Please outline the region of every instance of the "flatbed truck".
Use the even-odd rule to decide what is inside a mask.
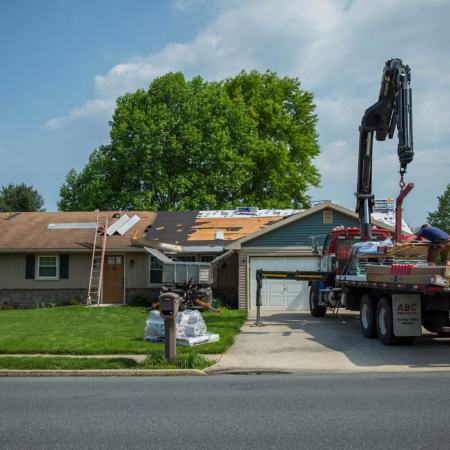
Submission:
[[[320,257],[318,271],[306,272],[278,272],[261,270],[257,271],[257,306],[261,307],[261,288],[263,280],[268,278],[289,279],[308,281],[311,287],[309,300],[311,316],[324,317],[328,308],[344,307],[349,310],[359,310],[362,334],[369,338],[378,337],[382,343],[388,345],[413,343],[415,338],[422,333],[422,327],[441,336],[450,336],[450,290],[448,286],[450,279],[450,268],[446,266],[439,267],[441,286],[431,280],[418,282],[412,277],[396,275],[396,270],[403,268],[397,264],[407,262],[408,266],[427,267],[426,263],[408,258],[404,261],[398,258],[372,254],[360,259],[357,252],[358,243],[384,241],[392,236],[389,231],[372,226],[371,216],[375,202],[372,185],[373,140],[383,141],[393,137],[397,128],[398,134],[397,152],[400,166],[400,193],[397,197],[394,240],[398,244],[402,242],[402,202],[415,185],[403,182],[408,164],[413,160],[411,69],[398,58],[387,60],[383,71],[378,100],[365,111],[359,129],[359,145],[356,198],[356,209],[360,224],[359,228],[336,228],[327,235],[321,253],[315,248],[315,253]],[[372,266],[378,266],[389,270],[392,275],[387,281],[372,281],[366,271]]]
[[[261,269],[257,271],[257,292],[256,305],[261,307],[261,290],[264,279],[279,279],[307,281],[310,287],[309,302],[310,314],[315,317],[324,317],[330,308],[335,309],[343,308],[353,311],[359,311],[362,335],[369,338],[378,338],[384,345],[412,344],[417,336],[422,335],[422,327],[442,337],[450,336],[450,289],[446,284],[440,285],[433,284],[431,274],[428,282],[416,283],[413,278],[408,283],[408,276],[399,275],[400,282],[395,281],[396,275],[392,276],[393,281],[368,281],[367,268],[375,266],[401,267],[397,263],[404,263],[402,259],[397,260],[381,254],[367,255],[363,258],[358,258],[355,244],[367,242],[361,239],[360,229],[339,227],[328,234],[321,250],[313,249],[319,258],[317,271],[270,271]],[[390,235],[389,231],[373,227],[371,231],[371,242],[382,244]],[[450,267],[441,266],[434,269],[448,275],[439,278],[446,280],[450,277]],[[416,260],[417,267],[429,267],[422,261]]]

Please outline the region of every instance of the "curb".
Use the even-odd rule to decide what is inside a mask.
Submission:
[[[379,368],[346,369],[322,369],[318,368],[290,369],[246,368],[216,368],[212,367],[205,370],[209,376],[220,375],[358,375],[365,374],[382,375],[387,373],[400,375],[416,373],[446,373],[450,372],[450,367],[412,367],[390,368],[383,367]]]
[[[89,370],[0,370],[0,377],[67,377],[128,377],[132,376],[137,377],[172,376],[207,376],[207,373],[202,370],[196,369],[138,369],[134,370],[124,369],[94,370]]]

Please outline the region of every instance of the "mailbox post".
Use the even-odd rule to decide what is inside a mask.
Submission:
[[[181,298],[176,293],[169,292],[159,295],[159,307],[161,316],[164,320],[165,334],[165,356],[167,360],[173,360],[176,356],[176,316],[180,306]]]

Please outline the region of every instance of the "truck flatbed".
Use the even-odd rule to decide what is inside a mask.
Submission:
[[[363,275],[336,275],[336,282],[341,286],[349,286],[374,289],[408,292],[423,293],[425,294],[446,293],[450,294],[450,288],[440,286],[432,284],[400,283],[381,282],[371,281],[367,281],[367,276]]]

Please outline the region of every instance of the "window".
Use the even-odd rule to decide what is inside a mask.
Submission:
[[[154,256],[150,256],[150,284],[158,284],[162,283],[162,278],[163,266],[161,262],[155,257]]]
[[[323,212],[323,224],[332,224],[333,222],[333,211],[330,209],[324,209]]]
[[[216,256],[214,255],[201,255],[200,258],[200,262],[207,262],[209,263],[214,260]]]
[[[175,261],[186,262],[196,262],[196,257],[195,255],[191,255],[189,256],[178,256],[172,259]]]
[[[59,270],[58,265],[58,256],[38,256],[37,269],[37,279],[59,279],[58,274]]]
[[[121,256],[107,256],[107,264],[110,265],[121,265]]]

